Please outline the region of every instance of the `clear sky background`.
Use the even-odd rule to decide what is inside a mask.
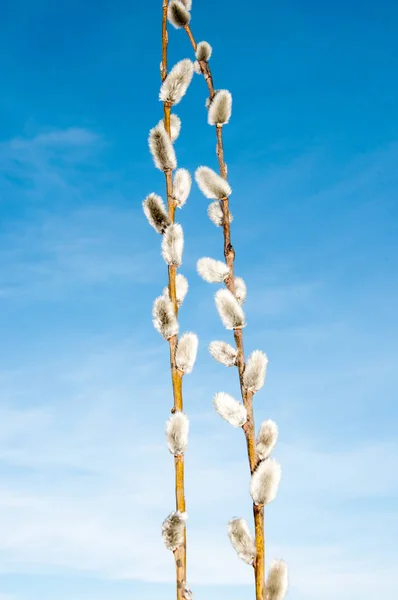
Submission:
[[[150,324],[152,303],[167,281],[158,239],[146,222],[140,205],[147,192],[164,193],[163,175],[154,169],[147,147],[148,130],[159,120],[160,1],[6,0],[0,6],[0,212],[0,600],[173,600],[173,560],[160,539],[160,523],[173,508],[173,463],[164,443],[164,423],[171,405],[167,346]],[[214,47],[212,63],[216,87],[230,89],[234,97],[233,117],[225,132],[225,149],[232,189],[233,239],[237,252],[236,271],[248,282],[246,349],[263,348],[270,360],[266,386],[255,399],[257,423],[272,417],[280,427],[280,441],[274,455],[282,463],[283,477],[278,498],[266,511],[267,560],[281,556],[290,563],[290,600],[368,600],[397,597],[398,524],[397,361],[398,39],[396,33],[398,10],[395,2],[289,0],[283,3],[194,0],[192,27],[198,40],[207,39]],[[226,536],[225,523],[233,516],[251,517],[244,438],[212,411],[212,395],[219,390],[238,395],[236,374],[213,361],[206,350],[211,339],[229,339],[214,310],[213,287],[200,281],[195,272],[196,259],[205,255],[222,258],[222,234],[206,217],[207,202],[194,186],[186,207],[177,215],[185,230],[184,272],[191,288],[181,312],[181,330],[196,330],[201,341],[195,373],[185,379],[185,405],[192,423],[186,475],[189,522],[189,579],[197,600],[253,599],[252,571],[237,558]],[[204,80],[197,76],[177,111],[184,124],[176,148],[180,165],[193,171],[200,163],[216,168],[214,131],[206,124]],[[171,30],[171,63],[192,53],[185,34]]]

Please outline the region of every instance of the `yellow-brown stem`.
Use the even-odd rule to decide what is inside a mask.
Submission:
[[[174,336],[169,339],[170,355],[170,361],[173,395],[173,402],[172,413],[183,410],[182,381],[182,373],[178,371],[175,362],[175,357],[178,341],[178,336]],[[184,600],[184,594],[186,582],[186,531],[184,528],[184,543],[174,553],[176,569],[176,592],[177,600]],[[175,457],[175,482],[176,510],[185,512],[184,467],[184,455]],[[163,0],[162,33],[162,53],[161,74],[162,82],[167,76],[167,49],[168,45],[167,20],[168,0]],[[175,220],[175,204],[172,192],[172,170],[168,169],[165,173],[167,201],[169,218],[173,223]],[[176,267],[168,266],[168,285],[170,298],[173,304],[174,309],[176,316],[178,313],[178,308],[176,294]],[[170,126],[171,104],[165,101],[164,106],[164,125],[166,131],[170,137]]]
[[[254,564],[256,595],[256,599],[264,600],[265,574],[265,551],[264,528],[264,507],[253,504],[253,511],[255,528],[256,550],[256,555]]]
[[[245,365],[243,338],[242,330],[234,330],[234,337],[237,350],[237,365],[239,376],[242,400],[247,411],[247,421],[242,428],[245,434],[250,471],[253,473],[258,463],[258,458],[256,452],[255,427],[253,411],[253,394],[246,391],[243,382],[243,377]],[[265,508],[253,504],[253,510],[255,529],[256,558],[254,564],[256,596],[256,600],[264,600],[265,572],[264,510]],[[225,283],[230,292],[235,293],[234,269],[235,253],[231,240],[231,235],[229,205],[229,198],[224,198],[220,201],[223,215],[224,256],[230,271]],[[215,126],[217,142],[216,151],[220,174],[223,178],[227,180],[227,169],[224,157],[222,126]],[[201,70],[209,90],[210,100],[214,97],[215,92],[211,70],[207,61],[200,61]],[[195,51],[197,46],[190,27],[186,25],[185,29]]]

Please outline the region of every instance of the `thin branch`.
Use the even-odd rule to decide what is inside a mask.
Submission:
[[[178,341],[178,335],[169,338],[171,373],[174,403],[171,412],[183,411],[182,379],[183,373],[176,367],[176,353]],[[177,600],[184,600],[184,592],[186,584],[186,529],[184,524],[184,542],[174,552],[176,571],[176,594]],[[175,457],[175,486],[176,510],[180,512],[185,513],[184,464],[184,453]],[[162,25],[162,52],[161,75],[162,82],[167,78],[167,57],[168,41],[167,22],[168,0],[163,0]],[[172,169],[167,169],[165,174],[168,213],[171,223],[175,223],[175,210],[176,206],[172,191],[173,184],[172,179]],[[169,296],[174,308],[175,314],[178,315],[178,308],[176,290],[176,275],[177,267],[173,265],[168,265],[168,282]],[[170,102],[163,102],[164,114],[164,125],[167,133],[171,139],[170,117],[171,113],[171,106]]]
[[[238,369],[242,400],[247,412],[247,420],[243,428],[246,440],[248,457],[251,475],[259,462],[256,452],[255,427],[253,411],[253,394],[245,389],[243,382],[245,363],[243,337],[242,329],[234,329],[234,336],[237,352],[236,365]],[[265,552],[264,529],[264,506],[253,504],[253,512],[255,528],[255,534],[256,556],[253,564],[255,576],[256,600],[264,600],[265,576]],[[224,255],[229,271],[229,275],[225,281],[226,287],[235,295],[235,283],[234,270],[235,252],[231,240],[231,232],[229,202],[229,198],[223,198],[221,202],[223,218]],[[216,125],[216,131],[217,143],[216,150],[219,166],[220,175],[227,180],[227,169],[224,156],[222,125]],[[214,98],[215,92],[211,70],[207,61],[199,61],[200,68],[206,82],[209,91],[210,101]],[[190,26],[186,24],[184,28],[195,52],[197,45]]]

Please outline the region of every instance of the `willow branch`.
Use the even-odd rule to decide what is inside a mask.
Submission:
[[[256,452],[255,427],[253,411],[253,394],[245,390],[243,379],[245,364],[243,334],[241,329],[234,329],[234,336],[237,352],[237,358],[236,362],[238,370],[242,400],[247,412],[247,421],[243,427],[246,441],[249,465],[251,474],[253,473],[258,463]],[[253,504],[253,513],[255,528],[255,534],[256,556],[253,564],[255,576],[256,600],[264,600],[265,574],[264,509],[264,506]],[[230,273],[225,282],[227,288],[235,295],[235,285],[234,270],[235,252],[231,240],[231,233],[229,203],[229,198],[223,198],[221,202],[223,218],[224,255]],[[224,157],[222,126],[217,124],[216,129],[217,144],[216,150],[219,166],[220,176],[227,179],[227,169]],[[206,82],[211,100],[215,93],[211,70],[207,61],[199,61],[200,68]],[[195,52],[198,48],[190,26],[186,24],[184,28]]]
[[[170,363],[174,403],[171,412],[183,411],[182,381],[182,372],[178,370],[175,359],[178,340],[178,335],[169,338],[170,356]],[[177,600],[184,600],[184,594],[186,582],[186,530],[184,526],[184,543],[174,551],[176,570],[176,594]],[[184,463],[184,454],[175,457],[175,486],[176,510],[185,513]],[[162,52],[161,75],[162,82],[167,78],[167,57],[168,43],[167,20],[168,0],[163,0],[162,13]],[[165,173],[166,189],[168,212],[171,222],[175,223],[175,203],[172,193],[172,172],[169,168]],[[170,299],[173,304],[174,310],[177,316],[178,310],[176,291],[176,266],[168,265],[168,283]],[[164,114],[164,124],[167,134],[171,137],[170,125],[171,103],[163,102]]]

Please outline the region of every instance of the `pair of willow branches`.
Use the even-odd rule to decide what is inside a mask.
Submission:
[[[245,435],[251,479],[250,492],[253,501],[254,537],[245,520],[236,518],[229,521],[228,532],[233,546],[241,559],[254,567],[256,600],[283,600],[287,589],[287,568],[282,560],[273,561],[265,577],[264,507],[275,498],[281,477],[280,465],[270,457],[277,441],[278,431],[276,424],[270,420],[263,422],[256,439],[252,397],[264,386],[268,359],[262,351],[256,350],[245,360],[242,329],[247,325],[243,307],[246,296],[246,286],[242,278],[234,276],[235,253],[231,240],[231,215],[229,207],[229,198],[232,191],[227,179],[227,168],[224,157],[223,128],[230,120],[232,109],[232,96],[228,90],[215,90],[209,62],[213,48],[206,42],[196,42],[190,27],[191,15],[191,0],[163,0],[161,84],[160,95],[164,110],[163,119],[150,131],[149,145],[155,164],[165,175],[167,201],[167,211],[160,196],[151,193],[143,203],[144,211],[150,223],[162,237],[162,254],[168,266],[168,285],[161,296],[155,300],[153,311],[154,326],[169,343],[171,372],[174,401],[172,415],[166,425],[167,444],[175,462],[176,508],[163,523],[163,537],[166,547],[174,553],[176,568],[177,600],[189,600],[193,596],[186,583],[186,522],[184,480],[184,456],[188,439],[188,419],[183,411],[182,380],[184,374],[191,372],[196,356],[198,342],[195,334],[187,333],[178,338],[178,310],[188,289],[187,280],[176,271],[182,263],[183,241],[182,227],[175,222],[175,210],[185,204],[191,188],[191,176],[185,169],[178,169],[173,143],[180,133],[181,121],[170,109],[186,94],[194,72],[204,76],[210,95],[206,103],[209,124],[215,127],[217,143],[216,150],[220,175],[205,165],[196,169],[195,178],[202,193],[212,201],[208,208],[209,219],[223,230],[224,262],[207,257],[198,260],[197,271],[206,282],[226,284],[215,293],[216,308],[226,329],[233,331],[235,346],[222,341],[213,341],[208,350],[219,363],[230,367],[237,366],[242,403],[223,392],[217,393],[213,400],[216,411],[234,427],[241,427]],[[195,63],[185,58],[167,72],[167,51],[168,43],[167,20],[177,29],[185,29],[195,54]]]

